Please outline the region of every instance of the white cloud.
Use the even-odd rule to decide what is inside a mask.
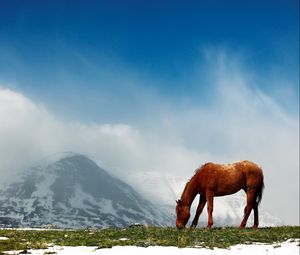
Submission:
[[[26,163],[59,151],[74,151],[90,155],[115,169],[119,169],[123,171],[150,170],[162,171],[170,168],[163,165],[178,165],[181,159],[180,155],[187,154],[183,148],[165,144],[160,137],[141,132],[129,125],[123,124],[96,124],[94,123],[86,124],[75,122],[67,122],[56,118],[41,105],[36,104],[21,94],[7,89],[0,89],[0,104],[1,108],[0,115],[1,122],[0,127],[0,133],[2,138],[0,143],[1,161],[1,177],[11,173],[11,170],[20,168]],[[171,152],[172,155],[177,154],[172,163],[158,163],[165,161],[161,159]]]
[[[42,150],[50,144],[47,144],[48,140],[43,139],[45,132],[51,128],[55,124],[55,120],[51,117],[43,107],[40,107],[32,102],[27,98],[20,94],[7,89],[0,89],[0,117],[1,121],[0,128],[0,134],[1,140],[0,144],[1,166],[1,171],[2,173],[13,168],[18,168],[22,166],[24,162],[41,154],[40,150]],[[43,140],[47,143],[43,147],[41,141]]]
[[[221,53],[215,64],[211,64],[210,83],[214,85],[214,93],[208,105],[193,103],[184,108],[176,107],[175,102],[167,102],[162,96],[147,94],[147,98],[152,98],[154,107],[153,112],[147,107],[148,116],[145,116],[145,125],[136,126],[126,123],[113,124],[105,123],[86,123],[62,120],[42,105],[34,102],[21,93],[0,87],[0,177],[5,178],[11,175],[13,169],[18,169],[28,162],[60,151],[72,151],[89,155],[109,169],[113,175],[120,177],[142,189],[148,188],[166,194],[165,200],[174,200],[180,193],[186,181],[197,167],[207,161],[230,162],[245,159],[253,160],[264,168],[266,188],[263,203],[265,208],[281,218],[288,224],[299,224],[298,214],[299,210],[299,117],[287,113],[272,97],[255,86],[255,77],[241,69],[238,61],[228,61],[228,57]],[[150,194],[151,190],[145,192]]]

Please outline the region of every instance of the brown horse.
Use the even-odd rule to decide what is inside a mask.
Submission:
[[[244,210],[244,217],[240,225],[240,228],[244,228],[252,209],[254,209],[254,228],[258,227],[259,222],[258,215],[258,206],[262,198],[262,194],[264,186],[262,169],[252,162],[248,161],[243,161],[231,164],[224,164],[206,163],[196,171],[194,175],[186,185],[180,200],[177,200],[176,211],[176,227],[180,229],[184,228],[190,217],[190,208],[193,201],[197,194],[200,194],[200,198],[196,213],[192,223],[191,228],[196,227],[200,215],[207,201],[208,223],[207,227],[211,228],[213,224],[212,211],[213,213],[213,200],[214,196],[223,196],[235,193],[242,189],[247,193],[247,204]]]

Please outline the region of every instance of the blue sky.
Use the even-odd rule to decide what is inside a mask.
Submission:
[[[165,96],[173,104],[188,101],[197,101],[206,102],[210,100],[209,94],[213,93],[213,85],[208,83],[206,75],[209,69],[204,54],[209,49],[214,52],[225,51],[229,54],[229,58],[242,58],[241,64],[263,80],[256,83],[262,90],[271,93],[274,85],[264,81],[264,78],[280,73],[280,79],[288,80],[297,94],[298,88],[299,44],[298,1],[252,1],[248,3],[237,1],[148,1],[71,1],[1,1],[0,16],[0,49],[1,53],[0,72],[2,83],[12,84],[29,96],[40,100],[60,113],[64,108],[65,114],[76,118],[100,121],[93,108],[109,108],[117,118],[113,119],[103,113],[103,121],[132,121],[129,111],[138,107],[139,102],[115,76],[130,77],[128,82],[137,84],[136,86]],[[115,101],[128,112],[118,112],[111,103]],[[110,95],[114,100],[103,101],[100,93]],[[78,94],[82,94],[82,100],[78,102]],[[294,105],[289,105],[289,110],[293,110]],[[84,102],[86,111],[81,110]],[[125,96],[112,96],[119,93]]]
[[[115,1],[30,1],[2,0],[0,7],[0,177],[11,176],[11,169],[20,168],[29,161],[62,151],[73,151],[90,155],[112,173],[138,188],[138,177],[164,175],[163,180],[170,178],[177,181],[166,186],[173,188],[171,195],[165,190],[165,200],[175,202],[174,193],[179,196],[186,181],[197,167],[207,161],[213,161],[226,163],[243,159],[253,160],[265,168],[266,189],[264,195],[264,207],[287,223],[299,225],[299,205],[291,194],[299,194],[299,1],[292,0],[256,1]],[[143,186],[139,189],[146,194],[159,187],[153,187],[146,191]],[[280,204],[273,198],[283,196],[287,198]],[[277,189],[284,179],[284,191]]]

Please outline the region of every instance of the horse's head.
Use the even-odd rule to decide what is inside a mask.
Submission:
[[[176,203],[177,203],[176,208],[176,227],[179,229],[185,228],[185,226],[187,223],[190,217],[190,209],[189,207],[182,204],[181,200],[177,200]]]

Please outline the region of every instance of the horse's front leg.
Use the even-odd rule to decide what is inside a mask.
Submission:
[[[207,205],[208,219],[208,223],[207,227],[210,228],[212,227],[213,223],[213,219],[212,215],[213,211],[213,198],[214,194],[211,192],[207,192],[206,195]]]
[[[196,228],[196,227],[198,223],[199,217],[201,214],[206,203],[206,197],[204,195],[200,195],[199,202],[195,216],[192,222],[191,228]]]

